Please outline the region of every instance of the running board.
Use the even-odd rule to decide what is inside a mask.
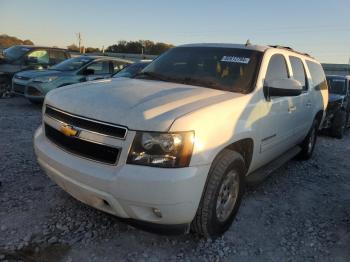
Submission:
[[[266,165],[254,171],[246,177],[246,181],[248,185],[256,185],[260,183],[264,180],[275,171],[296,156],[301,150],[300,146],[296,146],[283,154],[282,155]]]

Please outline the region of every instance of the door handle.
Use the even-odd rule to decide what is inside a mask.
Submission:
[[[291,113],[295,111],[296,111],[296,106],[290,106],[288,110],[289,113]]]
[[[310,101],[306,103],[307,108],[308,107],[311,107],[312,105],[312,103]]]

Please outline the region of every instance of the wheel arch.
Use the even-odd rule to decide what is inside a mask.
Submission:
[[[246,170],[248,170],[250,166],[252,160],[254,148],[254,142],[252,138],[245,138],[234,142],[228,145],[224,148],[218,152],[214,159],[214,160],[226,149],[237,152],[237,153],[241,154],[245,162],[246,168]]]

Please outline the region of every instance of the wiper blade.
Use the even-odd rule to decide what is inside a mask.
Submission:
[[[166,77],[160,75],[155,73],[149,72],[141,72],[137,73],[134,77],[134,78],[141,77],[146,77],[157,80],[166,81]]]

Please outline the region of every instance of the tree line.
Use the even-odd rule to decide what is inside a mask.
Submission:
[[[34,43],[30,40],[22,40],[16,37],[10,36],[5,34],[1,34],[0,37],[0,47],[7,48],[14,45],[34,45]]]
[[[154,55],[158,55],[164,52],[173,47],[175,47],[173,45],[160,42],[154,42],[149,40],[129,41],[122,40],[117,42],[118,43],[107,47],[106,51],[108,52],[121,53],[132,53]]]
[[[117,42],[118,43],[107,47],[104,51],[109,52],[116,53],[126,53],[139,54],[158,55],[164,52],[173,47],[173,45],[159,42],[154,42],[149,40],[129,41],[122,40]],[[90,47],[82,47],[85,53],[89,53],[102,52],[102,50],[98,48]],[[76,44],[72,44],[67,47],[69,51],[79,52],[79,48]]]
[[[128,53],[137,54],[154,55],[158,55],[166,51],[174,46],[170,44],[159,42],[154,42],[149,40],[129,41],[121,40],[115,44],[108,46],[104,51],[98,48],[90,47],[81,47],[86,53],[98,53],[103,51],[115,53]],[[0,34],[0,47],[5,48],[15,45],[35,45],[31,40],[22,40],[16,37],[4,34]],[[79,48],[76,44],[72,44],[66,47],[69,51],[79,52]]]

